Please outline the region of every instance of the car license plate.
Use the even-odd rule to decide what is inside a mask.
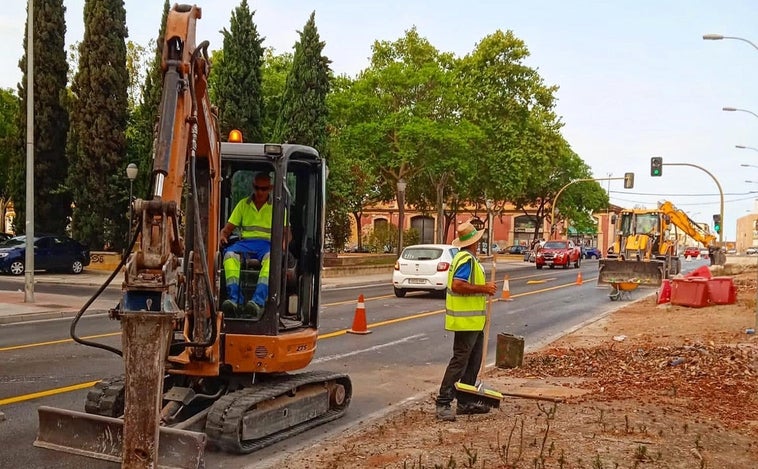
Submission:
[[[548,265],[552,265],[553,263],[553,261],[552,260],[548,260],[544,262]]]
[[[425,279],[416,279],[412,278],[408,280],[409,284],[422,284],[426,283]]]

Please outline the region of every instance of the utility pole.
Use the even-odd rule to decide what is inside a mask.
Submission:
[[[27,13],[27,70],[26,143],[26,182],[25,239],[25,303],[34,303],[34,171],[34,66],[33,13],[33,0],[28,0]]]

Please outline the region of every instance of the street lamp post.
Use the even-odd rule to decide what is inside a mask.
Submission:
[[[130,183],[129,190],[129,226],[127,244],[131,243],[132,235],[133,211],[132,196],[133,198],[133,182],[136,178],[138,174],[138,168],[136,164],[130,163],[126,169],[126,174],[128,179]]]
[[[402,178],[397,181],[397,190],[398,212],[398,244],[397,253],[398,257],[399,257],[403,247],[403,239],[404,217],[404,199],[407,183]]]
[[[485,204],[487,210],[488,218],[487,224],[488,228],[487,245],[487,253],[490,257],[492,254],[493,232],[493,214],[492,210],[494,207],[494,201],[491,199],[486,199]]]
[[[732,107],[722,107],[722,110],[725,111],[729,112],[733,112],[737,111],[744,112],[751,114],[757,118],[758,118],[758,114],[752,111],[745,109],[738,108]]]
[[[752,42],[744,38],[731,36],[725,36],[718,34],[706,34],[702,36],[704,40],[717,40],[730,39],[737,40],[745,42],[749,44],[758,50],[758,46]]]
[[[741,149],[749,149],[758,152],[758,148],[753,147],[749,146],[739,145],[735,145],[736,148]]]

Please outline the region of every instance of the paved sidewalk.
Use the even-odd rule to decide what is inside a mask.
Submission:
[[[0,290],[0,325],[14,323],[74,316],[90,298],[55,294],[41,293],[35,287],[34,302],[25,303],[25,277],[2,276],[4,280],[8,279],[15,281],[14,290]],[[87,269],[81,274],[55,274],[43,272],[35,273],[34,277],[35,285],[55,283],[55,284],[84,285],[93,287],[92,292],[105,283],[111,272]],[[387,272],[371,274],[334,277],[322,277],[322,289],[344,288],[353,286],[391,284],[392,273],[389,269]],[[103,314],[117,305],[111,300],[97,299],[86,311],[85,315]],[[524,263],[511,261],[498,261],[497,272],[503,272],[520,266]],[[118,273],[107,288],[112,289],[120,289],[124,278],[123,273]],[[485,268],[490,266],[485,262]]]

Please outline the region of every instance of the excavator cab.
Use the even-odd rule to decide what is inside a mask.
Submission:
[[[326,164],[312,148],[298,145],[268,145],[244,143],[222,143],[220,229],[222,228],[238,201],[249,196],[255,176],[261,173],[270,176],[272,185],[268,200],[273,207],[269,277],[269,292],[262,317],[258,319],[239,317],[224,317],[224,331],[232,333],[274,336],[293,329],[317,328],[324,225],[323,209],[324,203]],[[262,265],[257,258],[241,256],[240,288],[246,301],[250,300],[257,285]],[[225,300],[227,292],[223,264],[219,260],[219,305]],[[235,243],[236,236],[232,236],[229,243]],[[221,250],[219,257],[224,258]]]

